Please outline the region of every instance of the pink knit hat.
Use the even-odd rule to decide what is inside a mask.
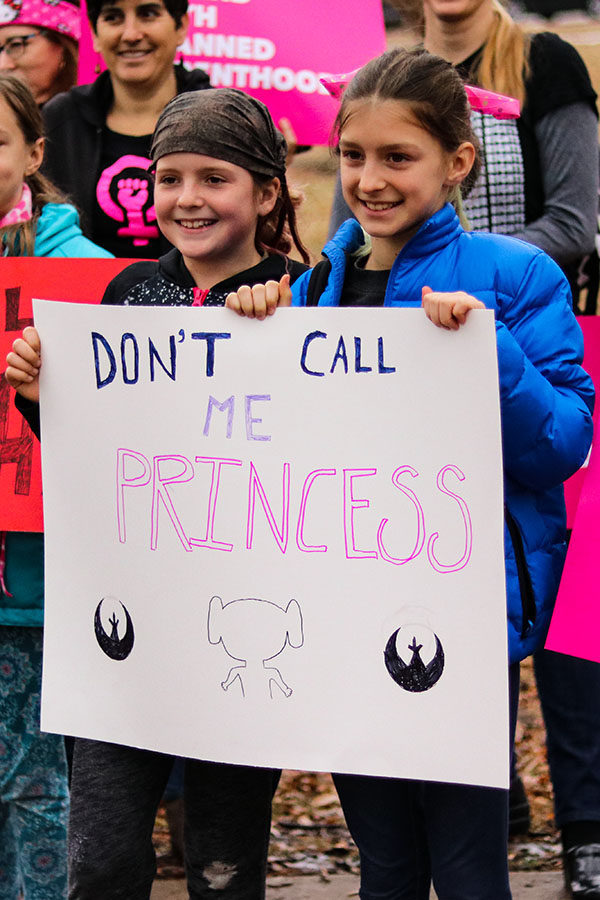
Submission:
[[[7,25],[30,25],[49,30],[68,37],[78,42],[81,34],[81,20],[79,7],[65,0],[0,0],[0,28]]]

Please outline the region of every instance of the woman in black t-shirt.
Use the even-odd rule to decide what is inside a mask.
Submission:
[[[47,138],[45,171],[79,208],[84,234],[119,257],[157,258],[169,248],[157,227],[153,201],[152,183],[148,173],[151,136],[161,110],[176,94],[210,87],[208,76],[201,70],[189,71],[173,63],[177,49],[185,38],[188,26],[187,0],[90,0],[87,6],[96,50],[103,55],[107,68],[92,84],[77,87],[53,99],[44,109]]]

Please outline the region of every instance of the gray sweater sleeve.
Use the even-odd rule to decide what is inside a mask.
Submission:
[[[598,121],[589,104],[581,102],[563,106],[545,115],[537,124],[535,129],[539,150],[545,198],[543,215],[514,235],[543,249],[560,265],[582,257],[593,249],[598,226],[598,184],[599,176]]]

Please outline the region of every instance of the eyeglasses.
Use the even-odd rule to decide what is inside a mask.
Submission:
[[[12,59],[18,59],[23,55],[30,41],[41,34],[41,32],[35,32],[26,35],[16,36],[7,39],[4,44],[0,44],[0,55],[4,52]]]

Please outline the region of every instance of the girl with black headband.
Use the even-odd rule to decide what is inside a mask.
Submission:
[[[294,209],[285,178],[286,143],[262,103],[235,89],[183,93],[165,107],[154,132],[151,152],[155,182],[155,204],[159,228],[175,247],[157,261],[134,262],[110,283],[102,302],[123,305],[224,306],[227,295],[246,283],[267,285],[257,300],[255,312],[259,318],[274,310],[268,299],[308,268],[304,264],[288,260],[286,254],[294,244],[306,262],[309,258],[296,232]],[[168,755],[99,741],[76,739],[71,787],[71,816],[69,826],[69,895],[84,900],[120,898],[148,900],[155,871],[155,858],[151,840],[154,818],[174,760]],[[185,760],[185,852],[189,894],[192,900],[219,896],[220,900],[258,900],[264,896],[272,797],[280,774],[269,769]],[[35,328],[27,328],[8,357],[7,381],[18,390],[17,403],[39,435],[38,381],[40,341]]]

